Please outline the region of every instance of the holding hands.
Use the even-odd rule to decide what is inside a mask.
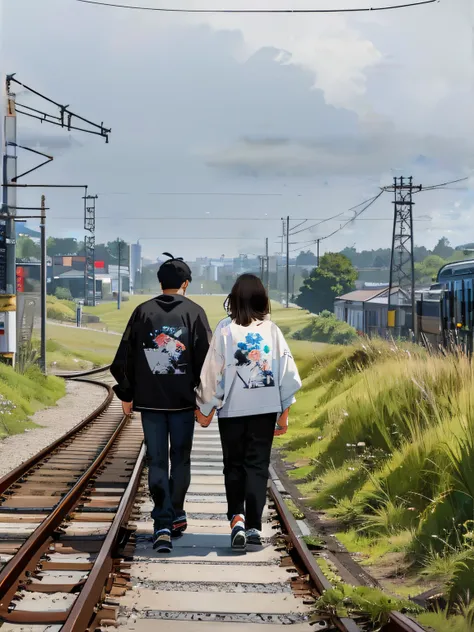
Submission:
[[[215,409],[213,409],[209,415],[207,417],[203,415],[199,409],[195,409],[195,416],[196,422],[200,424],[202,428],[207,428],[210,424],[213,418],[215,413]]]

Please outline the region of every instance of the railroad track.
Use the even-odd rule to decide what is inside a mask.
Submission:
[[[302,539],[304,525],[297,522],[286,506],[284,489],[272,469],[264,530],[265,546],[242,556],[230,550],[219,436],[214,423],[206,430],[197,427],[192,459],[192,481],[187,502],[189,532],[177,542],[169,558],[155,553],[151,545],[152,524],[144,474],[143,437],[139,417],[123,418],[120,402],[114,397],[109,372],[101,368],[79,374],[67,374],[62,377],[91,381],[104,387],[104,403],[77,427],[0,480],[0,632],[90,632],[108,624],[119,626],[119,632],[263,632],[262,623],[272,626],[292,625],[295,632],[317,630],[362,631],[352,619],[312,615],[312,606],[316,596],[331,586]],[[386,632],[423,632],[419,625],[395,612]]]
[[[0,480],[0,618],[2,630],[25,629],[35,625],[56,625],[65,631],[83,632],[87,629],[105,587],[110,590],[116,551],[126,545],[129,532],[125,529],[140,481],[144,459],[143,436],[139,419],[123,417],[120,403],[114,396],[110,382],[102,369],[75,375],[75,379],[91,381],[104,387],[105,401],[96,411],[68,433]],[[115,584],[126,584],[125,579],[119,574],[115,576]],[[98,614],[103,617],[107,610],[102,609]]]

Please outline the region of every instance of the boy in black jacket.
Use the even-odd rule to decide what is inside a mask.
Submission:
[[[134,410],[141,412],[149,470],[149,489],[155,505],[151,515],[154,521],[154,548],[164,553],[172,550],[172,537],[179,537],[187,528],[184,500],[190,483],[190,456],[193,440],[195,417],[195,387],[199,384],[201,369],[209,347],[211,331],[204,309],[184,296],[192,278],[190,269],[184,261],[165,253],[170,258],[157,271],[163,294],[148,301],[135,309],[128,324],[110,371],[118,383],[114,388],[116,395],[122,400],[124,413],[128,415]]]

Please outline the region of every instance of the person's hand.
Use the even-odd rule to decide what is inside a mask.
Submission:
[[[288,420],[289,408],[288,408],[281,414],[277,422],[277,426],[274,432],[274,436],[280,436],[285,435],[288,429]]]
[[[199,409],[195,409],[195,416],[196,420],[201,426],[201,427],[205,428],[209,426],[214,416],[215,410],[213,409],[210,414],[209,416],[204,416]]]
[[[132,414],[133,410],[133,402],[122,402],[122,409],[125,416],[129,416]]]

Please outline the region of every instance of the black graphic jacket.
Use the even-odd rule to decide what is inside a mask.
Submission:
[[[205,312],[201,307],[186,297],[179,295],[161,295],[146,302],[137,307],[130,318],[110,371],[117,382],[114,388],[116,395],[123,401],[132,402],[135,411],[176,411],[193,409],[195,405],[195,389],[199,384],[201,371],[209,346],[212,334]]]

